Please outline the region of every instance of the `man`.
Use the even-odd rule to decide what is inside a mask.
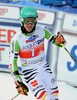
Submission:
[[[31,7],[25,7],[23,8],[22,8],[20,13],[21,21],[21,32],[20,34],[18,33],[14,36],[11,42],[10,49],[10,68],[11,72],[16,80],[17,84],[17,89],[20,94],[26,94],[27,90],[28,91],[27,87],[25,87],[27,82],[29,88],[33,93],[37,100],[58,100],[58,88],[57,83],[48,64],[45,57],[44,48],[44,40],[45,38],[57,45],[59,46],[64,45],[65,40],[61,34],[59,34],[56,36],[52,36],[52,35],[48,30],[40,28],[39,26],[36,26],[37,22],[38,15],[37,10]],[[18,69],[17,60],[19,55],[22,67],[22,73],[23,81],[22,79]],[[24,84],[23,82],[24,79]]]

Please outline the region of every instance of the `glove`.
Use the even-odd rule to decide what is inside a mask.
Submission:
[[[64,38],[60,32],[58,32],[57,35],[51,37],[53,38],[50,39],[50,43],[51,42],[60,47],[64,47],[66,42]]]
[[[22,82],[16,81],[15,80],[16,88],[19,94],[20,93],[22,95],[29,95],[26,93],[30,91],[29,90],[28,87]]]
[[[55,39],[55,41],[57,45],[64,44],[65,42],[65,40],[63,36],[59,31]]]

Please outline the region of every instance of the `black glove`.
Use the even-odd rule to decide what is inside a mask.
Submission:
[[[16,84],[16,88],[18,92],[19,93],[23,95],[29,95],[26,93],[30,91],[29,90],[27,86],[22,82],[16,81],[15,84]]]

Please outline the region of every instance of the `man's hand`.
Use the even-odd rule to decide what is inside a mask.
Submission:
[[[27,86],[22,82],[16,81],[15,84],[16,84],[16,88],[19,94],[20,93],[22,95],[29,95],[26,93],[30,91],[29,90]]]
[[[56,36],[55,41],[57,45],[64,44],[65,42],[65,40],[63,36],[60,32],[58,32],[57,37]]]

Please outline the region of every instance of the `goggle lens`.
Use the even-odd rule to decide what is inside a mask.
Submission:
[[[36,19],[34,18],[24,18],[23,20],[24,24],[29,24],[30,23],[35,24],[36,23]]]

